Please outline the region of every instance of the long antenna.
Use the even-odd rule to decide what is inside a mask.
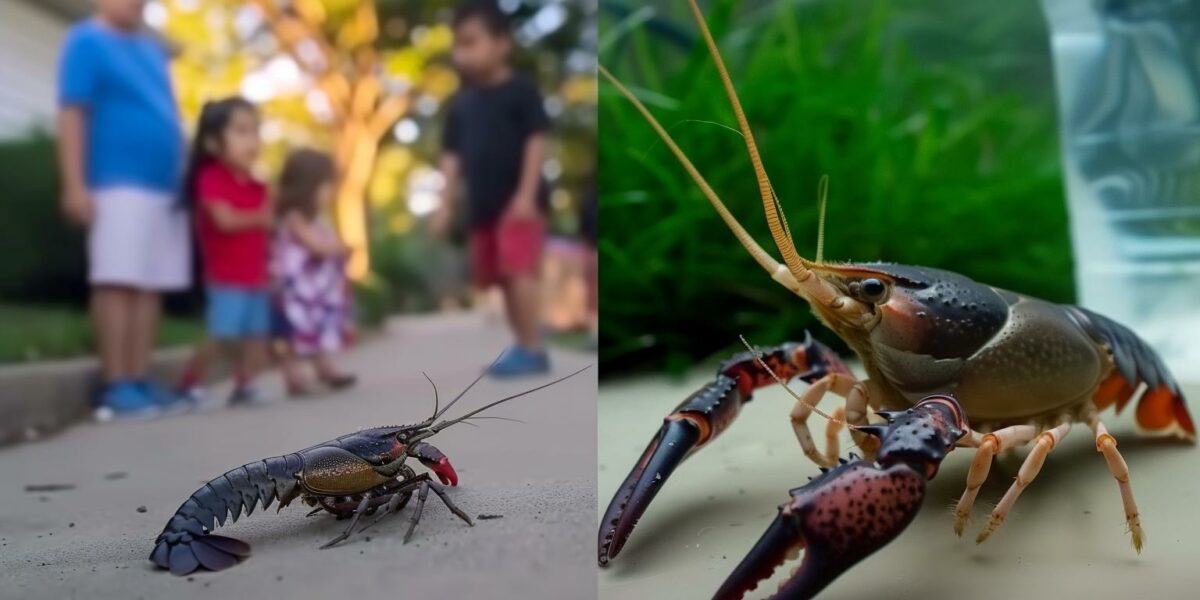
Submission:
[[[823,259],[823,251],[825,235],[825,223],[827,202],[828,184],[829,179],[828,174],[823,174],[819,182],[819,188],[818,192],[819,198],[819,209],[817,242],[815,262],[821,263]]]
[[[634,107],[651,126],[659,137],[680,163],[739,242],[761,267],[778,282],[794,293],[799,294],[799,284],[788,268],[781,264],[770,255],[755,241],[734,216],[666,130],[638,98],[618,79],[602,65],[598,65],[598,70]]]
[[[433,413],[434,416],[430,416],[430,421],[436,418],[438,411],[439,400],[438,395],[438,391],[436,385],[426,372],[422,371],[422,375],[427,379],[433,388],[435,399],[435,407]]]
[[[501,399],[487,404],[460,417],[448,421],[444,421],[430,428],[430,433],[435,433],[452,425],[472,417],[488,409],[509,401],[529,394],[559,383],[576,375],[590,368],[591,364],[572,373],[552,381],[530,389]]]
[[[720,78],[740,129],[757,179],[768,227],[785,264],[796,280],[802,281],[808,278],[808,270],[804,260],[799,256],[781,217],[782,213],[772,189],[754,137],[729,74],[705,19],[703,13],[695,0],[689,0],[690,7]]]
[[[499,360],[504,354],[503,350],[492,362],[489,366],[485,369],[463,390],[443,408],[439,411],[436,411],[434,415],[430,418],[428,422],[434,421],[447,411],[470,390],[474,387]]]
[[[511,422],[523,424],[527,424],[527,422],[523,420],[519,419],[499,416],[476,415],[478,416],[468,417],[468,421],[473,420],[485,419],[506,421]]]

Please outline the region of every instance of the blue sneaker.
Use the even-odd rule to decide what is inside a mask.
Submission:
[[[192,406],[186,397],[179,394],[173,393],[157,383],[147,379],[134,381],[133,385],[155,405],[160,409],[161,414],[166,415],[180,414],[191,410]]]
[[[548,356],[545,350],[532,351],[519,346],[512,346],[504,354],[488,371],[491,376],[499,378],[506,378],[547,373],[550,369]]]
[[[158,416],[161,412],[159,408],[148,395],[142,392],[134,382],[119,382],[107,385],[101,394],[100,403],[94,414],[96,420],[102,422],[147,420]]]

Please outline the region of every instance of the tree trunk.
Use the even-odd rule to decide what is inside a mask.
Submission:
[[[359,281],[368,275],[370,269],[369,256],[369,238],[367,226],[367,191],[378,151],[378,140],[371,132],[367,122],[346,122],[338,139],[336,157],[340,176],[334,203],[335,220],[341,239],[352,249],[346,273],[352,280]]]

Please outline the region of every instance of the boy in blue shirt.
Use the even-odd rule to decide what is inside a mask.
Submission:
[[[69,29],[60,56],[58,88],[59,113],[58,120],[59,163],[63,187],[62,208],[68,219],[87,229],[91,312],[98,346],[103,382],[97,412],[98,419],[154,417],[173,401],[150,384],[145,374],[156,336],[162,292],[189,288],[191,275],[191,242],[188,216],[178,199],[184,160],[184,141],[168,71],[167,49],[141,27],[144,0],[96,0],[96,16]]]

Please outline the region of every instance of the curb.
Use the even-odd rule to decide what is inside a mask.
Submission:
[[[38,440],[56,433],[73,424],[92,419],[92,395],[99,381],[99,363],[95,356],[0,366],[0,447]],[[150,377],[156,381],[170,383],[178,379],[194,348],[190,345],[159,349],[152,354],[150,364]],[[380,335],[407,321],[404,317],[391,317],[378,329],[361,329],[354,347],[362,347]],[[229,377],[233,371],[226,360],[217,360],[209,369],[207,380],[216,381]]]
[[[92,393],[99,380],[99,365],[95,356],[6,366],[0,367],[0,446],[26,441],[34,441],[59,431],[71,424],[91,418],[92,407],[91,402]],[[177,377],[192,351],[191,345],[157,350],[151,357],[151,376],[159,381],[171,381]]]

